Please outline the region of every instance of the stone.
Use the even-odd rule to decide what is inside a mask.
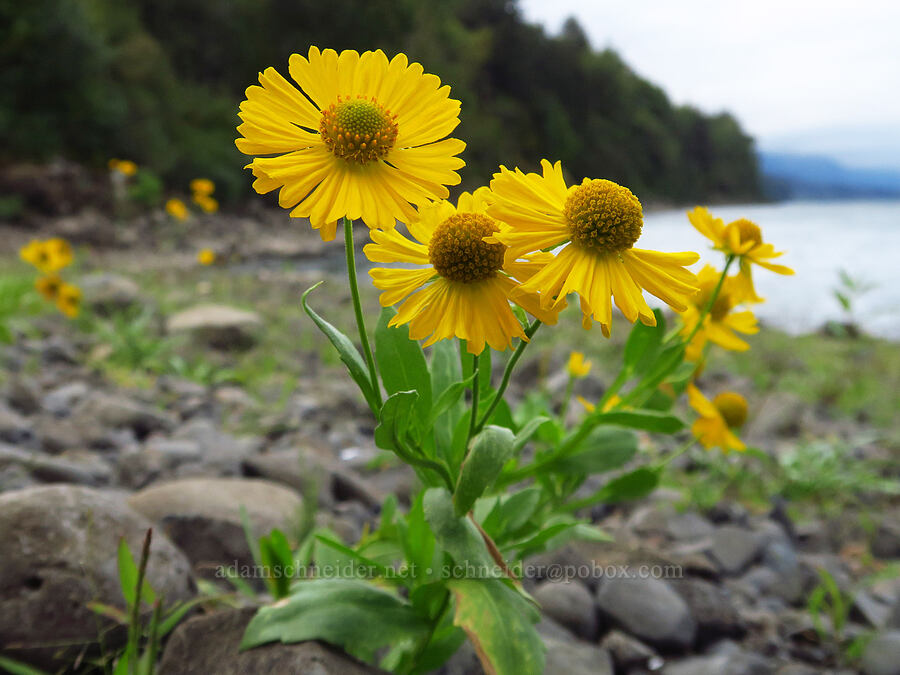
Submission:
[[[49,457],[41,455],[36,455],[27,463],[31,473],[36,479],[46,483],[66,483],[93,486],[101,486],[110,484],[113,473],[113,469],[108,462],[93,452],[75,450],[66,452],[54,457]]]
[[[244,461],[258,452],[262,443],[261,439],[252,437],[238,438],[223,432],[208,418],[195,418],[178,428],[171,436],[171,440],[188,440],[198,444],[201,452],[206,474],[227,475],[234,476],[241,475],[241,466]]]
[[[59,485],[29,488],[0,494],[0,577],[0,639],[5,655],[45,668],[57,668],[65,661],[53,658],[58,649],[38,646],[47,643],[57,644],[71,642],[74,646],[67,653],[69,663],[82,646],[97,642],[99,628],[107,624],[86,606],[91,600],[124,608],[117,568],[117,551],[120,537],[124,537],[135,558],[139,557],[145,535],[151,523],[129,507],[122,496],[79,486]],[[193,586],[188,560],[161,532],[154,531],[147,572],[149,583],[170,605],[192,596]]]
[[[875,534],[872,544],[872,553],[876,556],[884,558],[900,558],[900,513],[887,513],[883,518]]]
[[[684,599],[665,581],[652,578],[644,579],[610,578],[603,581],[597,594],[598,607],[609,620],[650,645],[662,650],[684,650],[694,643],[697,625]]]
[[[672,587],[685,601],[697,625],[697,638],[701,646],[728,637],[741,638],[746,632],[746,627],[733,603],[729,593],[720,587],[699,579],[687,578],[670,582]]]
[[[78,424],[132,430],[138,438],[143,438],[156,431],[168,431],[174,428],[175,422],[173,417],[161,411],[122,396],[95,391],[79,403],[73,411],[73,416]]]
[[[142,300],[139,286],[134,280],[121,275],[109,273],[101,273],[85,276],[79,284],[83,292],[83,300],[84,304],[98,314],[105,315],[121,312],[142,304]]]
[[[894,630],[879,633],[869,641],[863,651],[861,662],[861,670],[866,675],[900,675],[900,631]]]
[[[470,640],[465,640],[460,648],[438,669],[429,675],[483,675],[484,671],[475,649]]]
[[[652,659],[657,658],[657,654],[653,649],[625,633],[617,630],[612,630],[600,642],[600,647],[609,652],[614,662],[617,671],[627,672],[633,669],[646,667]]]
[[[53,389],[44,396],[42,400],[42,406],[44,410],[54,415],[62,417],[70,414],[75,405],[85,398],[90,393],[90,389],[86,383],[82,382],[73,382]]]
[[[547,648],[544,675],[614,675],[612,660],[609,654],[601,648],[583,643],[572,643],[560,641],[550,638],[545,638],[544,643]]]
[[[666,524],[666,530],[668,535],[673,539],[681,541],[688,540],[700,540],[713,534],[714,528],[712,524],[705,518],[696,512],[689,511],[684,513],[676,514],[669,518]]]
[[[242,472],[244,476],[262,478],[283,484],[301,492],[308,491],[311,484],[316,487],[319,506],[327,509],[334,505],[331,464],[327,465],[309,453],[295,449],[273,451],[256,454],[248,457],[242,462]]]
[[[806,575],[801,567],[798,555],[788,540],[773,539],[764,549],[762,559],[762,564],[776,575],[766,592],[775,594],[789,604],[793,604],[803,601],[806,591]]]
[[[0,442],[5,442],[15,444],[21,444],[29,442],[33,436],[32,424],[28,419],[12,409],[0,403]]]
[[[195,567],[203,570],[205,576],[215,577],[218,566],[235,564],[253,566],[253,558],[247,543],[241,519],[241,506],[245,507],[254,536],[258,538],[276,528],[288,533],[297,522],[302,508],[302,499],[295,491],[268,481],[248,479],[229,479],[191,478],[170,481],[150,486],[132,495],[128,501],[133,508],[160,526],[175,543],[180,546]]]
[[[281,674],[293,673],[309,675],[371,675],[384,674],[381,670],[361,663],[327,645],[313,641],[290,644],[273,643],[241,651],[240,646],[244,631],[255,611],[251,609],[229,609],[189,619],[177,627],[167,643],[157,672],[161,675],[196,675],[214,673],[218,675]]]
[[[539,584],[532,593],[544,613],[585,640],[592,641],[596,638],[598,627],[597,611],[591,591],[584,584],[577,580],[569,581],[546,581]]]
[[[36,413],[40,410],[41,402],[41,394],[40,389],[32,379],[22,376],[15,376],[10,382],[7,393],[7,399],[10,406],[19,412],[25,415],[32,415]]]
[[[766,397],[753,416],[744,433],[745,438],[752,441],[763,441],[780,436],[792,437],[797,435],[801,428],[801,423],[807,404],[800,398],[793,394],[782,392],[774,392]]]
[[[761,555],[762,539],[754,532],[745,528],[731,525],[724,525],[717,528],[712,535],[712,546],[709,555],[725,574],[738,574],[744,570]]]
[[[263,323],[258,314],[223,305],[205,304],[195,306],[177,313],[168,319],[166,326],[169,333],[188,333],[196,340],[218,349],[246,349],[256,344]]]
[[[773,669],[771,663],[762,656],[742,651],[738,652],[714,655],[697,656],[667,664],[662,670],[662,675],[771,675]]]

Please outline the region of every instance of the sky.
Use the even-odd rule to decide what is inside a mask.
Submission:
[[[596,49],[611,47],[638,73],[663,88],[675,103],[689,103],[707,112],[730,111],[765,150],[828,155],[850,166],[900,168],[900,3],[895,0],[755,0],[751,2],[732,0],[618,0],[518,0],[526,20],[544,24],[550,33],[556,33],[568,16],[575,16]]]

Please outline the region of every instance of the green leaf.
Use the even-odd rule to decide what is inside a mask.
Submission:
[[[120,586],[127,604],[130,608],[135,604],[137,588],[138,568],[124,538],[120,538],[117,555]],[[155,593],[145,577],[142,584],[141,595],[141,601],[152,605],[156,598]]]
[[[515,436],[508,428],[488,426],[471,440],[471,448],[468,456],[462,465],[453,499],[457,516],[462,516],[470,510],[475,502],[494,481],[506,462],[513,456]]]
[[[350,339],[344,334],[310,308],[307,302],[307,296],[324,282],[320,281],[305,291],[301,297],[301,305],[306,313],[329,340],[337,351],[341,360],[347,368],[352,378],[356,383],[371,409],[376,412],[379,408],[379,403],[374,391],[373,384],[370,380],[366,363]]]
[[[408,443],[411,435],[415,439],[416,432],[414,426],[415,418],[414,411],[418,398],[417,391],[400,391],[391,394],[383,405],[379,414],[379,422],[374,432],[374,438],[376,445],[380,448],[389,450],[402,451]]]
[[[463,394],[469,386],[474,376],[473,374],[466,379],[458,382],[453,383],[444,390],[437,399],[430,414],[427,422],[425,428],[427,430],[433,427],[438,418],[459,402]]]
[[[261,537],[259,543],[260,558],[263,566],[268,572],[265,579],[266,584],[275,599],[285,597],[289,591],[291,578],[284,572],[293,567],[293,555],[285,535],[279,529],[274,529],[268,537]]]
[[[1,668],[12,675],[49,675],[47,672],[4,656],[0,655],[0,668]]]
[[[434,564],[436,545],[435,537],[426,520],[423,504],[425,493],[423,490],[415,499],[407,515],[404,527],[402,519],[397,523],[401,530],[400,536],[406,559],[409,563],[417,566],[425,576],[424,571],[430,567],[434,568]]]
[[[625,410],[597,413],[591,416],[591,423],[598,425],[603,424],[620,426],[660,433],[673,434],[683,429],[685,425],[679,418],[673,415],[653,410],[645,410]]]
[[[270,606],[262,607],[250,622],[241,643],[241,650],[272,642],[294,643],[309,640],[320,640],[342,648],[352,655],[369,663],[374,662],[376,652],[383,647],[405,641],[411,643],[426,638],[428,625],[409,605],[396,595],[366,582],[352,579],[317,579],[298,583],[292,595]]]
[[[653,363],[657,355],[665,333],[665,319],[662,313],[658,309],[654,311],[657,323],[655,327],[647,326],[640,322],[635,323],[624,348],[624,368],[630,372],[639,374],[645,372]]]
[[[597,427],[582,442],[577,445],[575,451],[563,457],[544,468],[559,473],[588,475],[602,473],[620,468],[633,458],[638,448],[637,436],[631,430],[606,427]]]
[[[595,494],[597,502],[613,503],[641,498],[652,492],[657,486],[659,482],[659,471],[643,467],[618,477],[609,482]]]
[[[519,675],[544,672],[544,643],[533,626],[540,618],[540,612],[521,596],[498,580],[482,580],[460,579],[449,581],[448,585],[456,600],[454,624],[464,629],[474,645],[485,672],[497,675]]]
[[[503,576],[503,572],[494,562],[478,529],[468,518],[456,516],[453,500],[448,490],[444,488],[430,488],[425,493],[423,503],[424,514],[439,546],[447,552],[465,576],[473,576],[480,579],[484,579]]]
[[[552,422],[550,418],[543,416],[538,416],[529,420],[519,431],[515,436],[513,447],[513,454],[518,454],[530,440],[533,435],[545,424]]]
[[[509,495],[504,495],[498,498],[494,506],[482,522],[482,528],[499,544],[526,524],[535,512],[540,502],[543,491],[536,487],[530,487]]]
[[[418,342],[409,338],[408,325],[389,327],[389,323],[396,313],[393,308],[387,307],[382,310],[375,334],[375,344],[376,356],[382,380],[388,395],[403,391],[415,391],[418,395],[416,406],[417,416],[422,420],[427,419],[431,409],[432,397],[431,378],[423,351]]]
[[[432,392],[439,395],[438,402],[442,398],[447,389],[463,379],[459,356],[455,342],[451,340],[440,340],[432,348],[431,366]],[[457,423],[465,414],[466,409],[465,402],[460,399],[455,402],[440,415],[435,415],[434,430],[436,443],[441,455],[449,462],[452,456],[453,431]]]

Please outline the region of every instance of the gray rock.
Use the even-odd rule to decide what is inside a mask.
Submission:
[[[27,443],[33,436],[32,424],[28,419],[12,409],[0,403],[0,441],[16,444]]]
[[[90,390],[87,384],[83,382],[73,382],[53,389],[43,397],[42,406],[45,411],[58,416],[65,416],[69,415],[74,407],[89,394]]]
[[[44,414],[36,418],[34,422],[34,432],[42,449],[46,452],[53,454],[57,454],[69,449],[73,449],[90,445],[96,432],[87,433],[87,439],[80,425],[76,424],[69,418],[61,418],[51,415]]]
[[[679,541],[692,540],[700,540],[713,534],[714,528],[712,524],[705,518],[696,512],[690,511],[684,513],[676,514],[669,518],[666,525],[667,534],[672,538]]]
[[[185,462],[196,461],[202,458],[203,453],[199,443],[193,440],[187,439],[168,439],[158,438],[156,439],[150,439],[145,446],[145,450],[155,453],[158,453],[165,458],[167,465],[173,467]]]
[[[887,558],[900,558],[900,514],[896,513],[889,513],[884,516],[876,532],[872,545],[872,553],[878,557]]]
[[[256,344],[262,325],[260,317],[255,313],[223,305],[206,304],[188,308],[168,318],[166,326],[169,333],[189,333],[194,339],[219,349],[246,349]]]
[[[864,649],[861,660],[861,670],[866,675],[900,675],[900,631],[884,631],[870,640]]]
[[[662,671],[662,675],[771,675],[773,668],[771,662],[759,655],[741,651],[736,653],[732,653],[694,657],[667,664]]]
[[[767,592],[775,594],[789,604],[797,603],[804,599],[806,588],[806,575],[801,567],[798,555],[788,540],[773,539],[763,550],[762,562],[765,567],[774,572],[776,576],[771,585],[767,588]]]
[[[754,532],[745,528],[729,525],[724,525],[716,529],[712,536],[712,547],[710,551],[710,556],[723,572],[730,574],[737,574],[741,572],[757,559],[761,553],[762,543],[761,537]]]
[[[466,640],[462,645],[445,664],[430,675],[484,675],[484,670],[478,657],[477,653],[470,640]]]
[[[543,640],[547,648],[544,675],[614,675],[614,671],[611,657],[604,649],[584,643],[572,643],[560,641],[551,638]]]
[[[289,534],[301,512],[302,500],[297,493],[283,486],[266,481],[247,479],[215,479],[198,478],[176,480],[151,486],[131,496],[129,502],[133,508],[161,526],[176,544],[180,546],[194,565],[200,567],[206,575],[215,577],[219,565],[253,565],[253,559],[247,544],[241,520],[241,506],[245,507],[255,537],[267,534],[275,527]]]
[[[83,292],[83,303],[95,312],[101,314],[110,314],[123,311],[135,306],[142,304],[140,288],[134,280],[117,274],[106,273],[88,275],[81,280],[80,285]]]
[[[7,398],[11,407],[15,409],[19,412],[26,415],[32,415],[40,410],[41,400],[41,391],[33,379],[22,376],[17,376],[12,378],[8,387]]]
[[[885,623],[885,628],[900,629],[900,597],[894,603]]]
[[[214,473],[218,475],[240,475],[242,462],[259,451],[262,441],[257,438],[238,438],[222,432],[210,419],[197,418],[191,420],[176,430],[172,435],[172,440],[187,440],[195,442],[199,445],[203,459],[203,465],[209,469],[206,473]]]
[[[309,452],[294,450],[282,450],[255,454],[242,461],[242,471],[244,476],[263,478],[283,484],[302,492],[309,489],[309,484],[314,483],[318,489],[318,504],[325,509],[334,505],[331,463],[325,464]]]
[[[98,486],[109,485],[114,471],[108,462],[94,453],[86,451],[67,451],[58,456],[52,457],[36,455],[29,461],[28,466],[33,476],[44,483],[66,483],[91,486]]]
[[[774,436],[796,436],[801,428],[801,421],[808,406],[804,401],[794,394],[782,392],[775,392],[766,397],[753,416],[745,432],[746,438],[753,441],[770,439]]]
[[[697,625],[697,638],[701,645],[711,643],[725,637],[742,637],[747,629],[732,601],[729,593],[720,587],[699,579],[687,578],[671,582],[671,586],[685,601]]]
[[[609,652],[618,671],[626,672],[639,667],[646,667],[651,660],[658,657],[653,649],[627,634],[617,630],[612,630],[601,641],[600,646]]]
[[[870,625],[876,628],[881,628],[886,627],[891,616],[892,609],[892,605],[883,601],[868,590],[863,589],[857,592],[853,598],[853,609]]]
[[[684,599],[667,582],[657,579],[641,579],[609,578],[602,583],[597,594],[598,605],[602,613],[613,622],[649,644],[659,649],[685,649],[693,643],[696,632],[696,624]]]
[[[30,488],[0,495],[0,604],[0,642],[9,656],[46,668],[61,665],[54,655],[59,649],[38,646],[47,643],[59,644],[71,642],[73,646],[67,651],[69,664],[82,645],[97,642],[98,628],[106,623],[86,606],[92,600],[124,608],[117,570],[117,550],[120,536],[125,538],[133,554],[137,558],[150,522],[132,510],[121,496],[82,487],[60,485]],[[151,586],[170,603],[188,599],[192,591],[189,563],[181,552],[160,532],[154,532],[147,574]]]
[[[551,581],[543,582],[536,587],[532,594],[540,605],[543,612],[570,630],[575,634],[587,640],[592,641],[596,638],[598,627],[597,612],[592,594],[584,584],[577,580],[559,582]]]
[[[155,431],[167,431],[174,428],[175,422],[173,417],[161,411],[119,395],[115,395],[98,392],[93,392],[76,406],[72,413],[78,424],[86,425],[90,424],[118,429],[124,428],[131,429],[140,439]]]
[[[279,674],[292,673],[314,675],[376,675],[384,671],[360,663],[333,648],[318,642],[304,642],[293,644],[269,644],[240,652],[240,644],[245,629],[254,613],[253,609],[218,611],[210,615],[193,618],[181,624],[173,633],[167,644],[158,669],[159,675],[196,675],[214,673],[218,675]]]

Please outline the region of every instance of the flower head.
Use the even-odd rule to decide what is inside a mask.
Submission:
[[[188,217],[189,213],[187,207],[181,199],[173,198],[166,201],[165,207],[166,213],[178,221],[183,221]]]
[[[64,282],[59,287],[56,301],[56,305],[59,310],[69,318],[73,318],[77,317],[80,311],[82,295],[81,290],[76,286]]]
[[[71,264],[73,257],[71,245],[65,240],[60,238],[53,238],[46,240],[32,240],[19,251],[21,259],[35,267],[44,274],[52,273],[60,270]]]
[[[108,161],[108,166],[110,170],[115,171],[125,176],[129,177],[135,175],[138,170],[136,163],[130,160],[122,160],[113,158]]]
[[[215,185],[212,180],[205,178],[196,178],[190,181],[189,187],[195,198],[198,196],[209,196],[213,194],[215,190]]]
[[[208,248],[204,248],[199,251],[197,255],[197,260],[201,265],[208,266],[213,265],[216,261],[216,256],[215,252]]]
[[[698,361],[702,356],[702,351],[707,341],[714,343],[728,350],[744,351],[750,346],[735,333],[754,334],[759,330],[756,318],[750,310],[735,312],[737,306],[750,301],[746,294],[746,286],[736,277],[725,277],[719,294],[703,321],[703,326],[697,326],[712,297],[719,280],[720,273],[710,265],[706,265],[698,274],[699,293],[688,298],[688,306],[681,314],[683,323],[682,334],[686,337],[694,334],[686,350],[686,358],[691,361]]]
[[[732,450],[744,451],[746,445],[731,431],[742,426],[747,419],[747,403],[743,396],[734,392],[725,392],[716,396],[712,402],[704,396],[694,384],[689,384],[687,388],[690,406],[701,416],[693,423],[692,432],[706,449],[719,448],[725,452]]]
[[[593,363],[589,360],[585,361],[583,352],[573,351],[570,355],[567,365],[567,371],[570,377],[575,378],[583,378],[587,376],[591,369]]]
[[[271,67],[259,75],[260,86],[250,86],[241,105],[238,150],[256,157],[248,166],[256,179],[253,186],[259,194],[278,189],[280,206],[291,209],[291,216],[309,218],[324,240],[333,240],[340,217],[360,218],[371,228],[393,229],[396,219],[407,222],[417,216],[414,207],[450,196],[446,186],[461,182],[456,170],[465,165],[457,156],[466,144],[447,137],[459,123],[459,102],[449,98],[449,88],[401,53],[389,61],[382,51],[367,52],[323,50],[311,46],[307,56],[291,55],[288,70],[296,86]]]
[[[580,185],[566,187],[561,166],[542,159],[542,175],[501,168],[490,184],[494,199],[487,213],[505,224],[493,239],[508,245],[507,259],[514,260],[525,254],[567,244],[546,266],[521,286],[521,292],[539,293],[543,308],[560,308],[569,292],[579,293],[585,327],[590,327],[592,318],[600,322],[603,334],[608,337],[610,333],[612,298],[627,319],[655,326],[655,316],[643,298],[643,288],[679,311],[686,309],[685,297],[697,292],[696,279],[684,266],[697,262],[697,253],[663,253],[633,248],[640,236],[642,227],[642,206],[631,191],[610,181],[585,179]]]
[[[403,301],[390,325],[410,324],[410,338],[427,340],[426,345],[454,336],[467,341],[467,350],[473,354],[480,354],[486,343],[493,349],[502,350],[509,346],[513,337],[526,338],[522,326],[510,307],[510,300],[546,323],[555,323],[557,312],[542,309],[536,294],[513,294],[520,280],[529,278],[552,254],[539,254],[521,262],[504,262],[504,245],[485,241],[500,225],[485,212],[490,191],[482,187],[473,194],[462,193],[456,206],[444,201],[420,207],[416,216],[407,225],[411,239],[394,229],[369,231],[373,242],[363,249],[370,260],[381,263],[410,263],[420,266],[414,269],[377,267],[370,271],[375,286],[381,290],[380,303],[386,307]]]
[[[768,262],[773,259],[782,256],[784,252],[776,252],[772,244],[764,243],[761,229],[757,224],[747,219],[742,218],[725,225],[722,219],[713,217],[707,209],[699,206],[688,213],[688,217],[693,226],[702,234],[713,242],[714,248],[730,256],[738,256],[740,263],[740,273],[735,281],[742,286],[742,291],[749,302],[763,302],[757,294],[753,285],[751,263],[782,275],[794,275],[792,268]]]
[[[213,197],[206,195],[194,194],[193,201],[206,213],[215,213],[219,207],[218,201]]]
[[[35,282],[35,287],[42,296],[48,301],[55,302],[59,296],[60,289],[63,284],[62,280],[57,274],[52,274],[40,277]]]

